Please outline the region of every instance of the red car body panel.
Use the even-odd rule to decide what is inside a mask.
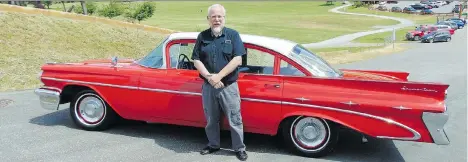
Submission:
[[[434,142],[421,118],[423,112],[445,112],[444,92],[449,86],[444,84],[432,83],[411,82],[407,80],[409,73],[405,72],[342,69],[344,75],[339,78],[327,78],[315,77],[297,63],[277,52],[253,44],[245,43],[246,48],[259,50],[275,56],[273,75],[262,75],[241,73],[238,82],[242,99],[241,106],[244,128],[246,132],[275,135],[281,123],[285,118],[293,116],[315,116],[330,120],[365,134],[375,137],[423,142]],[[166,69],[157,69],[141,66],[132,60],[120,60],[116,67],[111,64],[111,60],[90,60],[79,63],[57,64],[47,64],[42,67],[43,72],[41,79],[46,88],[64,91],[67,86],[85,86],[94,90],[123,118],[143,121],[202,127],[206,125],[201,96],[201,87],[203,83],[196,70],[175,69],[171,67],[171,61],[166,56]],[[287,61],[308,76],[303,77],[278,75],[280,60]],[[194,43],[195,39],[182,39],[167,43],[166,55],[171,45],[177,43]],[[228,129],[228,122],[224,118],[223,129]]]

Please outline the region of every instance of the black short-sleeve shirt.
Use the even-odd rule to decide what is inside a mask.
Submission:
[[[218,73],[236,56],[241,56],[246,54],[245,48],[243,42],[240,37],[239,33],[235,30],[230,28],[224,27],[220,36],[216,37],[213,35],[210,28],[203,31],[198,35],[194,48],[191,59],[194,60],[200,60],[204,65],[210,73]],[[238,67],[234,71],[224,77],[221,81],[226,85],[230,84],[238,80]],[[204,77],[200,75],[201,78],[207,82],[207,81]]]

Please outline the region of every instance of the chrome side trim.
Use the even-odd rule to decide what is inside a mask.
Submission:
[[[423,112],[423,114],[422,118],[435,144],[442,145],[446,145],[450,144],[450,141],[444,130],[444,126],[448,120],[449,117],[447,112],[441,113]]]
[[[347,113],[352,114],[358,115],[384,121],[390,124],[394,124],[409,131],[413,133],[413,137],[395,137],[381,136],[377,136],[377,138],[383,138],[399,140],[418,140],[422,137],[417,131],[405,125],[390,119],[385,118],[364,113],[348,110],[341,109],[330,107],[316,105],[304,104],[289,102],[269,100],[256,99],[252,98],[240,98],[243,100],[256,102],[260,102],[278,104],[292,105],[312,108],[316,108]],[[141,90],[160,92],[173,93],[181,94],[194,95],[201,96],[201,93],[188,92],[168,90],[148,88],[139,87],[131,86],[125,86],[110,84],[91,82],[72,80],[66,79],[62,79],[46,77],[42,77],[43,79],[50,80],[69,82],[76,83],[96,85],[130,89]]]
[[[410,108],[405,107],[401,105],[399,106],[395,106],[391,108],[402,110],[408,110],[412,109]]]
[[[60,101],[60,93],[54,90],[50,90],[41,88],[39,88],[34,91],[34,92],[39,98],[41,107],[48,110],[58,110]]]
[[[279,101],[267,100],[258,99],[250,98],[240,98],[243,100],[256,102],[271,103],[276,104],[280,104],[283,102]]]
[[[93,82],[81,81],[65,79],[52,78],[48,77],[42,77],[42,79],[49,80],[59,81],[75,83],[86,84],[96,85],[100,86],[117,87],[117,88],[134,89],[138,89],[138,87],[130,86],[115,85],[113,84],[99,83]]]
[[[199,96],[203,95],[201,93],[191,92],[176,91],[170,90],[156,89],[150,88],[146,88],[138,87],[138,90],[143,90],[157,92],[172,93],[180,94],[191,95]]]
[[[316,105],[302,104],[290,102],[281,102],[286,105],[290,105],[306,107],[322,109],[336,111],[341,112],[358,115],[367,117],[379,120],[384,121],[390,124],[394,124],[407,130],[413,133],[413,137],[395,137],[381,136],[377,136],[377,138],[383,138],[401,140],[419,140],[421,137],[421,135],[415,130],[405,125],[390,119],[385,118],[364,113],[353,111],[335,108],[331,107],[321,106]]]

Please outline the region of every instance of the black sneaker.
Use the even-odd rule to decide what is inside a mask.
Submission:
[[[212,153],[220,150],[220,148],[213,148],[208,146],[204,148],[200,151],[201,156],[202,155],[204,155]]]
[[[244,161],[248,158],[248,156],[246,152],[247,151],[237,151],[236,154],[236,156],[239,160]]]

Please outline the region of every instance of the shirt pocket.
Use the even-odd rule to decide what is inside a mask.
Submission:
[[[211,50],[212,46],[211,43],[213,42],[211,41],[203,40],[202,42],[201,49],[201,53],[204,55],[209,55],[211,53],[212,49]]]
[[[224,43],[223,46],[223,50],[222,50],[225,55],[232,56],[233,52],[233,45],[229,43]]]

